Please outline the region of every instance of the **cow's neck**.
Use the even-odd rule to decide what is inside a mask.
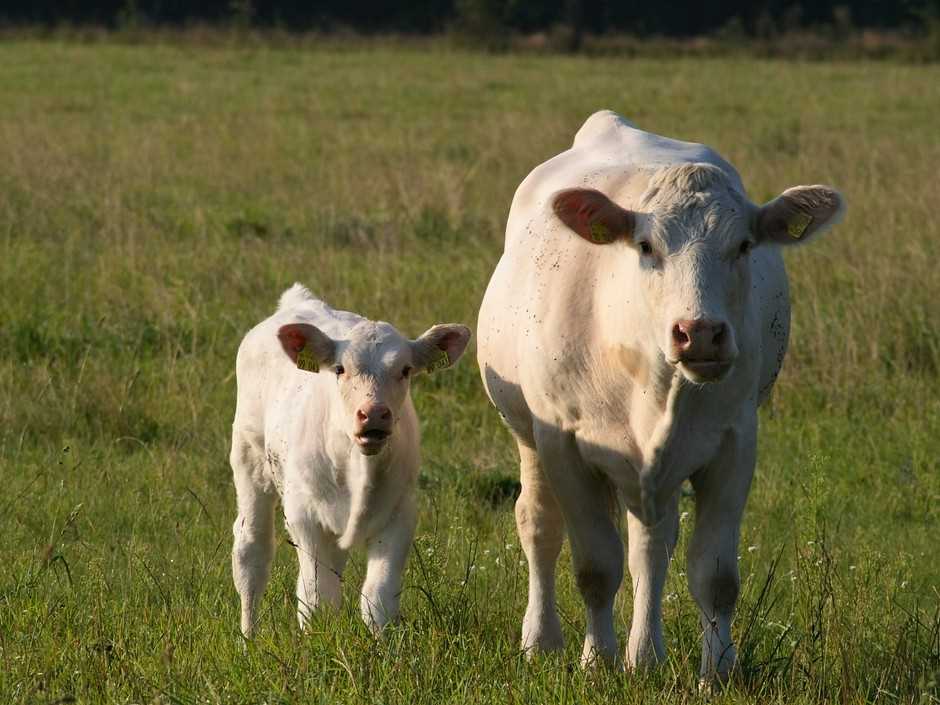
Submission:
[[[631,460],[638,475],[641,496],[640,506],[644,523],[655,524],[659,518],[659,508],[664,497],[679,485],[688,469],[682,458],[684,439],[679,437],[690,430],[690,415],[695,413],[695,398],[703,393],[668,362],[653,341],[653,336],[633,327],[634,335],[630,340],[617,339],[610,330],[598,338],[598,347],[608,352],[595,362],[594,370],[608,380],[620,380],[611,384],[600,384],[596,387],[609,389],[615,395],[626,394],[622,422],[628,424],[638,452]],[[610,408],[618,408],[617,400],[610,400]]]
[[[660,413],[655,418],[651,434],[639,445],[642,455],[642,466],[638,469],[641,498],[642,519],[646,525],[654,525],[659,521],[658,510],[661,489],[674,483],[675,479],[670,471],[677,465],[669,462],[671,454],[681,422],[682,412],[688,398],[689,385],[685,381],[680,373],[674,371],[670,373]]]

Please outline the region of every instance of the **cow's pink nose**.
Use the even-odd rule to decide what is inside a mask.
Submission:
[[[366,403],[359,407],[356,413],[357,420],[361,428],[387,428],[390,424],[392,419],[392,415],[391,411],[387,405],[379,403]]]
[[[722,322],[703,319],[694,320],[680,320],[675,323],[672,330],[672,337],[673,351],[677,359],[702,360],[713,360],[720,359],[724,350],[727,338],[727,325]]]

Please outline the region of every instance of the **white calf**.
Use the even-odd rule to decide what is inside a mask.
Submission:
[[[258,605],[267,582],[274,550],[274,517],[278,496],[282,502],[286,525],[297,551],[299,574],[297,583],[298,617],[301,627],[321,603],[337,608],[341,600],[341,579],[349,548],[364,544],[368,553],[367,575],[361,591],[361,616],[376,634],[398,616],[402,574],[416,524],[414,492],[419,465],[419,426],[410,396],[410,378],[416,373],[449,367],[463,354],[471,332],[463,325],[436,325],[415,341],[406,339],[389,323],[371,321],[349,312],[333,310],[297,283],[282,296],[276,313],[253,328],[240,344],[236,364],[238,391],[230,459],[237,493],[238,516],[234,524],[233,578],[242,603],[241,632],[250,637],[257,622]]]

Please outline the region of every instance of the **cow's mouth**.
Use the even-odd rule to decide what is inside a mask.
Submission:
[[[368,455],[373,455],[379,452],[384,446],[391,433],[387,431],[379,429],[370,429],[359,433],[355,434],[354,439],[363,454]]]
[[[690,381],[698,383],[717,382],[724,378],[730,370],[733,364],[732,360],[691,360],[693,359],[684,360],[680,359],[675,363]]]

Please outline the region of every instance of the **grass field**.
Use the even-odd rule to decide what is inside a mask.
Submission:
[[[373,642],[355,613],[363,562],[354,559],[345,576],[346,608],[299,634],[293,617],[294,557],[283,530],[259,636],[243,650],[229,560],[234,501],[227,456],[234,397],[233,358],[242,333],[272,310],[280,291],[298,279],[335,305],[389,321],[413,336],[439,320],[473,324],[483,289],[501,250],[502,230],[514,188],[533,166],[566,147],[583,119],[597,108],[612,107],[651,131],[711,144],[737,165],[756,202],[799,183],[832,183],[850,202],[847,221],[816,246],[787,255],[795,306],[791,350],[771,406],[763,410],[760,458],[742,537],[743,592],[734,629],[741,656],[739,678],[714,702],[940,703],[940,186],[940,68],[871,64],[616,60],[472,55],[359,47],[304,50],[95,45],[6,41],[0,52],[0,703],[654,703],[697,702],[698,620],[684,581],[682,545],[670,573],[665,609],[669,662],[653,673],[582,672],[575,667],[583,633],[583,611],[564,555],[559,593],[568,646],[565,655],[526,663],[517,648],[527,578],[512,519],[515,449],[484,397],[472,352],[452,372],[420,379],[413,387],[424,432],[420,525],[402,599],[406,620],[382,642]],[[625,638],[630,610],[629,585],[619,595],[620,635]]]

